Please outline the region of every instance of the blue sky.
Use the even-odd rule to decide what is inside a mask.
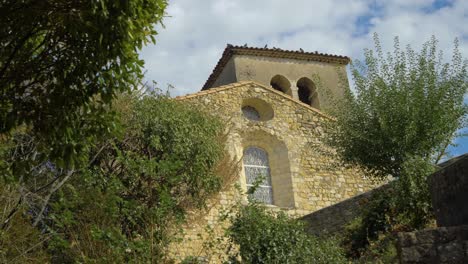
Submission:
[[[464,57],[468,59],[468,0],[277,0],[169,0],[168,17],[164,20],[165,28],[159,27],[156,45],[146,46],[140,54],[145,61],[146,77],[148,81],[156,81],[162,89],[169,84],[175,87],[171,90],[171,95],[181,95],[198,91],[206,80],[214,67],[227,43],[262,47],[266,44],[284,49],[315,51],[350,56],[353,60],[362,58],[363,48],[372,48],[372,33],[378,32],[384,50],[391,50],[394,36],[399,36],[402,46],[409,44],[416,50],[434,34],[438,39],[440,47],[448,59],[451,55],[454,37],[460,38],[460,49]],[[456,140],[459,146],[451,149],[452,154],[456,155],[468,152],[468,138]]]

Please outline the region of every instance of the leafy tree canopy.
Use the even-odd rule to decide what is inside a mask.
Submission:
[[[37,136],[36,140],[42,149],[50,151],[50,158],[55,158],[58,163],[66,163],[72,167],[79,153],[84,153],[88,143],[100,132],[109,128],[105,107],[118,92],[136,87],[142,76],[143,61],[139,59],[137,51],[149,41],[154,41],[155,25],[161,22],[167,4],[167,0],[141,0],[125,1],[103,0],[84,1],[60,0],[9,0],[0,2],[0,135],[10,132],[19,126],[26,125]],[[88,120],[88,126],[83,125],[84,120]]]
[[[53,193],[45,210],[38,212],[36,204],[33,199],[38,193],[30,193],[25,199],[28,205],[25,209],[29,213],[16,214],[10,226],[19,229],[25,224],[24,231],[15,243],[7,240],[11,236],[10,232],[0,233],[0,259],[22,259],[27,257],[38,258],[43,256],[44,250],[54,263],[96,262],[137,263],[162,263],[167,256],[166,246],[171,242],[173,232],[177,232],[177,224],[181,222],[188,210],[203,207],[207,198],[219,190],[222,182],[221,174],[216,170],[224,159],[224,126],[216,119],[177,101],[155,94],[142,96],[121,96],[114,102],[113,107],[117,112],[122,128],[122,134],[118,136],[106,135],[92,148],[88,165],[74,171],[74,175],[59,189]],[[30,216],[42,232],[37,240],[29,239],[32,235],[31,221],[15,219],[25,215]],[[0,198],[0,208],[12,207],[16,203]],[[28,252],[18,251],[38,244],[39,239],[48,242],[42,247],[35,246]],[[35,190],[32,183],[26,185],[25,189]],[[0,224],[6,219],[0,216]],[[44,199],[39,199],[41,208]]]
[[[394,38],[394,52],[385,54],[375,33],[375,50],[365,50],[365,60],[361,62],[357,61],[351,65],[351,71],[355,86],[355,92],[348,91],[344,98],[332,112],[337,117],[331,126],[330,141],[348,162],[361,165],[380,176],[392,175],[398,177],[401,173],[405,161],[412,157],[417,157],[436,163],[445,154],[445,150],[454,137],[457,130],[463,126],[468,107],[462,103],[468,88],[467,62],[463,60],[458,48],[458,41],[455,40],[452,60],[448,64],[444,61],[442,51],[438,50],[435,36],[424,44],[420,52],[416,52],[409,46],[401,50],[398,38]]]

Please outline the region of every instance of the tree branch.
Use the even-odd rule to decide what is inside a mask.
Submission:
[[[23,201],[23,196],[21,195],[16,205],[10,212],[3,223],[2,224],[0,230],[5,230],[9,223],[12,217],[15,215]]]
[[[0,71],[0,79],[2,78],[7,69],[10,65],[17,52],[23,47],[27,40],[31,37],[36,33],[35,31],[37,24],[32,27],[32,29],[19,41],[18,45],[16,45],[13,51],[8,58],[7,61],[3,67]]]
[[[41,209],[39,213],[36,217],[33,223],[33,226],[36,227],[43,217],[43,214],[47,206],[52,195],[69,179],[75,172],[74,170],[69,170],[71,171],[68,171],[64,178],[56,185],[51,189],[44,199]]]

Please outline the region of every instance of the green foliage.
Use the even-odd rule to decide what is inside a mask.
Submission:
[[[463,60],[458,49],[458,41],[455,41],[454,53],[451,63],[444,63],[442,53],[438,51],[435,37],[425,43],[419,53],[407,46],[406,50],[401,50],[399,40],[395,37],[394,52],[385,55],[375,34],[375,50],[365,50],[365,59],[363,63],[359,62],[353,63],[351,67],[352,76],[355,84],[355,91],[349,91],[332,114],[336,116],[336,121],[331,124],[330,141],[346,161],[363,166],[378,176],[400,176],[405,162],[411,157],[418,157],[436,162],[445,154],[445,150],[455,135],[456,131],[463,126],[463,119],[467,113],[467,107],[462,102],[468,88],[467,75],[467,62]]]
[[[183,263],[268,263],[346,263],[343,251],[334,237],[321,238],[308,234],[302,221],[288,216],[283,212],[255,201],[255,198],[251,196],[262,182],[261,174],[246,192],[237,184],[233,184],[237,192],[233,203],[220,209],[217,222],[207,224],[204,231],[208,239],[204,241],[203,246],[197,256],[189,256],[184,259]]]
[[[88,151],[89,144],[96,135],[108,129],[107,107],[117,92],[130,90],[137,87],[142,77],[143,61],[138,58],[138,51],[145,44],[154,39],[155,25],[161,22],[167,4],[167,0],[151,0],[115,1],[111,0],[81,1],[62,0],[62,1],[7,0],[0,3],[0,85],[2,92],[0,96],[0,134],[8,133],[25,124],[36,139],[41,150],[47,150],[56,164],[62,163],[73,167],[80,160],[80,156]],[[83,126],[83,120],[92,121],[92,126]]]
[[[355,260],[355,263],[376,263],[380,264],[399,263],[398,255],[396,246],[397,244],[397,240],[396,236],[392,234],[393,235],[380,235],[377,239],[372,241],[360,257],[359,259]]]
[[[202,258],[191,256],[189,256],[185,258],[184,259],[181,263],[182,264],[203,264],[208,263]]]
[[[320,239],[306,233],[302,222],[289,218],[283,212],[274,213],[257,204],[251,204],[242,207],[232,219],[232,225],[228,231],[229,236],[233,243],[239,246],[239,255],[242,259],[242,263],[346,263],[341,251],[337,244],[331,239]],[[232,260],[238,259],[237,256],[232,256]]]
[[[161,190],[160,196],[164,197],[169,196],[175,197],[173,203],[182,206],[195,205],[199,206],[203,204],[205,196],[217,191],[220,187],[220,179],[214,173],[213,169],[223,156],[223,146],[221,141],[222,125],[216,118],[207,115],[188,106],[163,96],[154,96],[145,96],[134,104],[130,117],[125,125],[127,133],[122,141],[116,144],[112,151],[106,153],[111,160],[117,159],[120,165],[108,167],[112,173],[117,173],[124,177],[145,175],[144,182],[132,183],[132,186],[151,184],[164,184],[169,189]],[[189,203],[183,199],[190,199]]]
[[[422,229],[429,226],[433,220],[432,210],[427,178],[434,170],[434,167],[421,159],[413,158],[404,163],[401,176],[397,181],[391,182],[389,187],[375,193],[364,207],[359,217],[349,224],[343,238],[343,245],[346,251],[347,257],[364,261],[370,259],[391,259],[395,263],[396,252],[393,244],[396,239],[395,234],[398,232],[407,232]],[[386,262],[382,260],[382,264]]]
[[[406,226],[416,230],[423,228],[433,219],[433,214],[428,182],[428,177],[435,171],[435,167],[424,160],[420,158],[411,158],[404,163],[401,175],[395,183],[395,195],[391,198],[394,200],[395,208],[398,213],[398,225]]]
[[[138,50],[149,41],[154,42],[155,25],[161,22],[167,4],[167,0],[137,0],[129,2],[104,0],[88,1],[62,0],[58,1],[9,0],[0,2],[0,177],[10,183],[14,182],[21,197],[20,202],[8,212],[9,218],[0,223],[0,229],[6,229],[21,206],[26,205],[31,213],[33,225],[38,225],[53,193],[59,189],[76,173],[89,165],[91,151],[101,140],[118,131],[115,114],[110,108],[112,100],[116,94],[136,88],[141,83],[143,62],[138,58]]]
[[[112,106],[118,113],[121,131],[118,135],[104,134],[87,155],[86,165],[72,171],[64,170],[50,162],[33,164],[38,167],[31,180],[23,180],[22,185],[14,180],[0,182],[6,186],[0,190],[1,225],[0,234],[0,260],[36,261],[41,262],[49,260],[53,263],[137,263],[146,262],[157,263],[168,261],[165,250],[188,210],[204,207],[206,198],[220,190],[222,180],[217,173],[217,165],[225,158],[223,148],[224,133],[223,125],[218,120],[170,98],[156,94],[140,95],[133,94],[120,97]],[[18,133],[6,148],[6,153],[31,153],[30,149],[35,149],[35,138],[27,133]],[[43,184],[61,187],[55,192],[47,192],[47,202],[40,195]],[[36,226],[31,225],[37,217],[38,208],[44,208],[41,219]],[[27,200],[21,192],[25,190],[23,186],[29,186]],[[61,173],[74,176],[65,181]],[[12,196],[6,203],[2,198]],[[18,159],[16,163],[28,161]]]
[[[355,219],[346,226],[346,231],[343,236],[343,243],[342,243],[348,258],[356,259],[365,254],[369,247],[373,242],[378,241],[383,234],[387,234],[392,231],[393,221],[395,218],[395,214],[392,197],[394,193],[394,189],[388,189],[374,194],[363,208],[360,216]]]
[[[221,179],[214,172],[214,168],[223,156],[223,146],[219,138],[224,129],[220,122],[176,101],[157,95],[148,95],[141,98],[134,97],[121,99],[128,106],[122,116],[125,133],[121,138],[110,138],[96,149],[97,158],[89,168],[83,171],[61,190],[54,200],[46,222],[48,230],[56,234],[49,245],[54,262],[119,262],[134,263],[162,261],[165,257],[165,248],[171,241],[171,235],[177,224],[182,221],[188,209],[203,206],[207,197],[219,190]]]
[[[11,223],[7,229],[0,229],[0,263],[47,263],[50,259],[46,251],[42,246],[43,243],[48,241],[49,237],[47,234],[41,234],[41,231],[31,226],[31,218],[27,215],[27,206],[22,206],[16,209],[18,213],[14,214],[10,221]],[[7,213],[11,212],[11,209],[16,207],[21,196],[16,191],[16,186],[7,184],[0,179],[0,223],[3,223],[8,217]]]
[[[426,227],[432,220],[430,197],[426,179],[434,170],[434,166],[446,153],[446,149],[456,135],[456,131],[465,126],[466,116],[468,109],[463,100],[468,88],[467,61],[463,60],[458,49],[458,41],[455,39],[453,56],[450,63],[444,63],[442,51],[438,51],[436,37],[423,44],[421,52],[416,52],[409,45],[403,51],[397,38],[395,38],[393,53],[384,54],[377,35],[374,35],[375,50],[365,50],[365,62],[356,62],[350,67],[356,90],[347,92],[342,100],[338,100],[336,108],[330,112],[336,117],[336,122],[330,122],[329,131],[329,141],[346,162],[360,166],[372,175],[382,179],[391,176],[397,178],[386,191],[376,194],[366,206],[359,218],[350,225],[344,239],[344,244],[348,257],[357,258],[378,258],[391,255],[394,251],[387,242],[394,239],[393,233],[400,231],[411,231]]]

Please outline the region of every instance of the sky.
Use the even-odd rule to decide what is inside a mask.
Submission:
[[[372,36],[376,32],[385,51],[392,51],[394,37],[399,36],[401,46],[411,45],[416,51],[434,34],[439,41],[439,46],[448,60],[452,54],[454,38],[459,38],[460,50],[464,58],[468,58],[468,0],[197,0],[169,0],[169,5],[163,27],[159,26],[155,44],[144,47],[140,54],[145,61],[146,78],[148,82],[156,81],[163,90],[169,85],[174,87],[170,91],[173,96],[182,95],[199,91],[215,66],[227,44],[261,47],[277,47],[283,49],[313,51],[348,56],[355,60],[362,60],[364,48],[373,48]],[[457,147],[451,147],[451,153],[456,156],[468,152],[468,137],[456,139]]]

